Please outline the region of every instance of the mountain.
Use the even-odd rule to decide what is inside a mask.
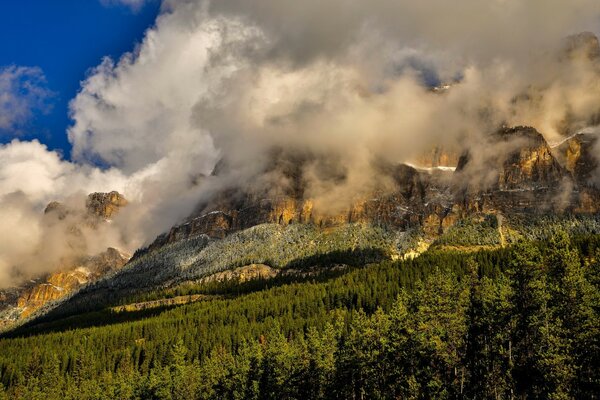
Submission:
[[[393,186],[376,190],[369,196],[353,202],[341,212],[334,214],[324,214],[315,209],[313,199],[304,196],[301,164],[292,171],[285,169],[280,171],[288,181],[297,182],[286,194],[283,189],[277,196],[270,196],[269,192],[246,188],[229,189],[217,195],[215,200],[198,206],[197,211],[185,221],[159,237],[149,246],[150,250],[191,237],[206,235],[211,238],[223,238],[230,234],[261,224],[289,225],[296,223],[308,223],[323,227],[332,227],[353,223],[362,223],[402,230],[419,228],[432,235],[441,234],[459,218],[474,213],[494,214],[499,213],[546,213],[551,211],[582,213],[595,213],[600,205],[600,196],[588,178],[596,166],[593,154],[594,136],[581,134],[567,140],[554,151],[539,132],[530,127],[502,128],[489,138],[493,153],[485,154],[475,147],[458,157],[443,155],[436,149],[431,152],[429,160],[423,155],[421,165],[436,166],[420,168],[404,164],[379,166],[380,178],[392,180]],[[444,168],[439,169],[442,158],[445,163]],[[265,174],[274,172],[268,169]]]
[[[66,239],[74,250],[55,267],[55,272],[41,276],[32,276],[20,286],[5,289],[0,291],[0,329],[9,327],[15,323],[28,317],[44,307],[48,303],[58,300],[76,291],[83,286],[116,271],[124,266],[130,257],[116,249],[110,248],[98,254],[88,255],[82,241],[80,228],[84,226],[95,228],[105,223],[118,212],[120,208],[127,205],[126,199],[120,194],[116,192],[108,193],[91,193],[86,200],[84,211],[70,208],[56,201],[48,204],[44,211],[46,218],[53,220],[64,221],[69,217],[74,217],[68,220],[68,230],[69,234]]]
[[[190,183],[202,195],[190,214],[130,256],[113,247],[96,254],[89,245],[128,203],[119,192],[93,193],[79,204],[52,202],[44,210],[43,223],[53,226],[66,251],[46,276],[21,276],[21,285],[0,291],[0,398],[37,399],[480,399],[597,399],[600,388],[600,193],[597,179],[599,111],[583,117],[575,112],[566,114],[557,130],[562,139],[551,144],[532,126],[500,126],[458,146],[437,145],[408,161],[372,160],[360,170],[367,178],[356,183],[343,158],[313,150],[273,147],[242,174],[226,153],[209,175],[193,174]],[[569,36],[558,55],[560,62],[582,62],[600,70],[600,43],[592,33]],[[547,88],[530,86],[513,102],[535,103]],[[448,96],[460,82],[430,88],[430,96]],[[50,256],[39,250],[41,261]]]
[[[306,180],[302,167],[308,159],[274,151],[274,160],[265,167],[264,175],[283,175],[287,184],[280,187],[255,185],[244,185],[225,189],[208,201],[201,203],[187,219],[160,236],[145,248],[138,250],[124,268],[109,276],[89,284],[60,303],[45,316],[38,314],[44,320],[123,303],[129,299],[160,288],[176,288],[230,271],[234,277],[247,270],[253,271],[253,265],[261,265],[273,271],[272,277],[282,272],[301,274],[303,270],[329,265],[348,266],[416,256],[430,247],[474,249],[503,247],[522,238],[543,239],[552,225],[578,233],[592,233],[600,228],[596,216],[600,206],[600,194],[586,176],[593,166],[588,148],[594,141],[577,136],[552,149],[540,133],[529,127],[500,128],[488,138],[493,153],[476,144],[458,158],[456,167],[419,169],[406,165],[381,164],[376,166],[381,180],[392,184],[376,186],[372,194],[348,202],[348,206],[335,214],[320,212],[306,190]],[[219,175],[226,172],[226,166],[221,164],[210,179],[219,179]],[[572,151],[578,145],[579,153]]]
[[[596,170],[598,166],[598,162],[595,158],[595,152],[598,139],[597,135],[589,133],[578,133],[569,137],[563,141],[557,144],[553,150],[557,158],[578,184],[579,185],[585,187],[594,185],[593,174]]]

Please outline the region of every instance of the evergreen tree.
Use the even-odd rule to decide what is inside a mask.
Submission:
[[[550,318],[548,307],[549,296],[541,254],[538,248],[528,243],[521,242],[514,248],[508,272],[511,280],[512,304],[511,314],[513,318],[511,339],[509,343],[509,359],[512,369],[512,376],[515,394],[520,397],[542,398],[546,390],[546,382],[541,358],[548,341]]]

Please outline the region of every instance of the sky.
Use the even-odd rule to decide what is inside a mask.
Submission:
[[[153,25],[160,8],[160,1],[143,2],[138,8],[118,3],[109,3],[98,0],[20,0],[2,2],[0,16],[0,60],[0,66],[17,66],[38,67],[46,80],[45,86],[49,93],[43,108],[35,109],[18,136],[22,139],[37,138],[52,150],[58,150],[68,159],[71,147],[67,139],[66,129],[70,123],[68,108],[69,101],[74,98],[89,70],[99,64],[104,56],[118,59],[121,54],[132,49],[143,37],[144,32]],[[9,142],[17,135],[13,132],[5,132],[0,137],[0,144]]]

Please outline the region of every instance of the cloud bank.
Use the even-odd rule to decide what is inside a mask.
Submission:
[[[600,18],[600,3],[594,0],[495,0],[483,2],[478,0],[442,1],[345,0],[286,2],[275,0],[164,0],[160,16],[139,45],[118,60],[106,59],[90,73],[70,107],[73,124],[67,133],[73,146],[72,161],[65,161],[36,142],[13,142],[0,149],[7,157],[0,157],[0,196],[6,204],[25,204],[6,227],[20,226],[49,201],[91,191],[120,190],[132,203],[113,221],[111,237],[132,251],[187,215],[220,184],[257,184],[274,148],[334,161],[344,177],[332,186],[317,164],[307,164],[308,192],[324,205],[359,194],[378,178],[372,161],[407,162],[436,145],[461,146],[485,143],[485,136],[502,125],[533,125],[551,141],[596,124],[600,101],[598,60],[586,52],[586,46],[574,46],[564,38],[573,33],[598,30]],[[9,271],[11,266],[22,265],[31,245],[23,238],[23,249],[8,254],[0,271]],[[219,184],[205,178],[219,159],[226,158],[230,170]],[[32,220],[27,238],[43,237],[41,225]],[[452,84],[450,90],[434,91],[431,86],[444,83]],[[28,171],[23,179],[15,179],[15,171]],[[24,199],[15,203],[15,192]]]

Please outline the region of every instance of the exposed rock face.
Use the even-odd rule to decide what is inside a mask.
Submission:
[[[532,128],[520,127],[502,131],[500,141],[517,143],[518,148],[508,152],[499,167],[498,180],[498,188],[502,190],[525,189],[544,187],[554,185],[561,182],[565,175],[564,171],[552,155],[549,147],[542,135]]]
[[[436,146],[415,160],[415,165],[426,168],[453,167],[457,166],[462,152],[459,150],[441,146]]]
[[[462,156],[458,164],[455,180],[462,181],[468,186],[470,191],[488,191],[532,190],[553,186],[562,181],[567,174],[553,156],[550,148],[542,136],[535,129],[528,127],[517,127],[498,131],[490,140],[490,146],[494,151],[478,157],[475,150]]]
[[[202,282],[212,282],[235,281],[241,283],[252,280],[259,279],[265,279],[272,278],[278,275],[282,271],[263,264],[252,264],[231,270],[220,272],[209,276],[200,280]]]
[[[81,209],[75,208],[71,208],[62,203],[55,201],[49,203],[44,210],[44,214],[50,217],[54,217],[59,220],[63,220],[70,216],[74,217],[78,223],[84,223],[89,226],[94,226],[100,222],[109,220],[117,214],[121,208],[127,206],[127,201],[123,195],[115,191],[107,193],[100,193],[98,192],[89,194],[85,203],[85,208]]]
[[[46,207],[44,211],[44,214],[51,215],[56,215],[56,217],[60,220],[62,220],[66,218],[66,217],[69,213],[69,211],[65,205],[57,201],[54,201],[49,203]]]
[[[316,209],[312,199],[304,195],[301,172],[288,166],[284,174],[295,184],[285,190],[280,190],[277,195],[252,188],[225,191],[208,204],[201,205],[196,213],[183,224],[173,227],[169,232],[158,237],[148,250],[192,236],[203,234],[213,238],[221,238],[230,233],[265,223],[274,223],[284,225],[299,223],[310,223],[324,228],[350,223],[361,222],[389,226],[401,229],[425,225],[427,230],[436,234],[451,224],[447,221],[453,220],[452,197],[447,185],[451,177],[451,171],[422,172],[406,165],[379,165],[380,173],[392,182],[392,188],[384,187],[377,189],[368,197],[356,199],[344,209],[336,213],[323,213]]]
[[[127,201],[122,195],[115,191],[107,193],[93,193],[89,195],[86,204],[86,209],[92,214],[104,219],[109,219],[118,212],[119,209],[127,205]]]
[[[595,60],[600,59],[600,42],[594,33],[588,32],[583,32],[581,33],[569,36],[566,40],[565,47],[565,54],[569,57],[583,56],[590,60]]]
[[[594,134],[579,133],[569,138],[557,146],[554,150],[557,159],[564,165],[566,170],[570,173],[573,179],[581,186],[588,186],[593,185],[592,179],[592,174],[598,167],[598,163],[595,158],[594,155],[598,140],[598,136]]]
[[[49,275],[37,283],[33,282],[16,291],[17,295],[10,298],[5,295],[5,312],[1,315],[7,319],[17,319],[27,317],[51,301],[59,299],[73,292],[83,285],[94,281],[108,273],[115,271],[123,267],[130,257],[113,248],[109,248],[104,252],[92,257],[82,258],[69,267]]]
[[[320,213],[315,207],[312,199],[305,196],[302,172],[302,159],[276,159],[269,168],[279,169],[291,184],[288,188],[267,191],[254,188],[236,188],[225,191],[207,204],[200,205],[197,211],[184,223],[174,227],[168,233],[161,235],[148,250],[192,236],[203,234],[219,239],[231,233],[264,223],[290,224],[295,223],[309,223],[324,227],[359,222],[382,225],[401,230],[419,226],[427,235],[435,236],[449,228],[460,218],[472,213],[527,213],[564,212],[591,213],[600,209],[600,194],[592,188],[584,187],[583,183],[595,165],[591,151],[594,141],[583,136],[574,137],[565,143],[564,157],[557,159],[541,134],[531,127],[502,128],[490,138],[494,152],[479,155],[476,148],[464,154],[456,162],[456,170],[418,169],[405,165],[382,165],[378,167],[382,176],[394,184],[374,190],[370,196],[352,201],[346,209],[333,215]],[[451,164],[456,158],[435,149],[427,160],[427,165]],[[220,162],[219,169],[227,168]]]
[[[467,212],[478,212],[491,213],[499,211],[508,212],[540,213],[549,211],[560,212],[576,204],[576,200],[571,198],[576,195],[574,184],[568,173],[553,156],[550,148],[542,136],[535,129],[526,127],[500,129],[492,139],[494,152],[478,158],[469,154],[462,157],[457,168],[455,178],[456,201]],[[474,180],[472,176],[485,176],[484,180]]]
[[[82,231],[83,227],[94,229],[116,215],[120,208],[127,204],[125,198],[117,192],[109,193],[93,193],[88,196],[84,209],[71,208],[56,201],[49,203],[44,212],[44,217],[49,224],[60,223],[64,228],[66,246],[70,249],[70,254],[61,260],[61,265],[56,267],[56,272],[46,276],[33,277],[31,281],[22,286],[9,289],[0,293],[0,328],[8,326],[17,320],[27,317],[51,301],[56,300],[76,290],[80,287],[122,267],[130,257],[112,248],[93,256],[89,255]]]

